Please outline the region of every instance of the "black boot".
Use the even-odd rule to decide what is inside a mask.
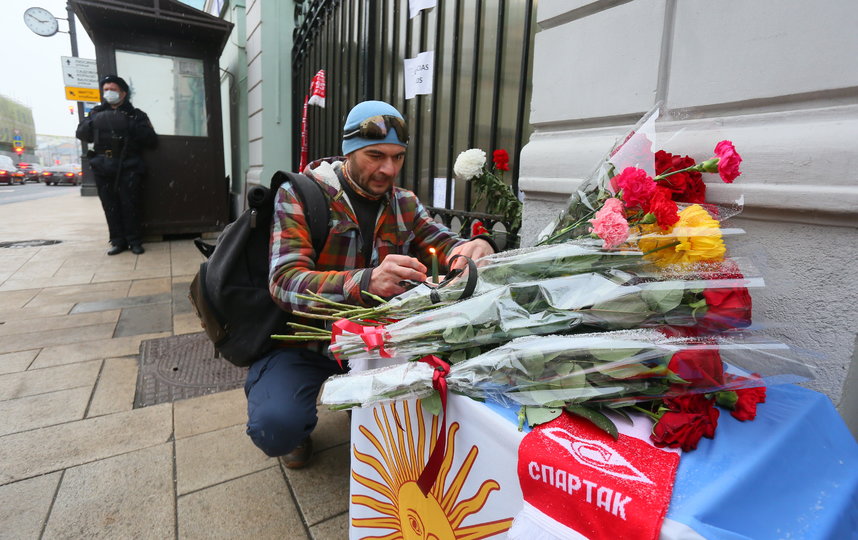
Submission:
[[[107,256],[111,256],[119,254],[127,250],[128,246],[124,244],[114,244],[107,252]]]
[[[135,243],[130,245],[131,250],[134,254],[139,255],[144,253],[145,251],[141,243]]]

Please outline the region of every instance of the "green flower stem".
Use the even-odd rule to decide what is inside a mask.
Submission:
[[[676,241],[671,243],[660,246],[644,253],[643,254],[644,257],[648,255],[663,249],[665,249],[673,247],[680,245],[680,241]]]
[[[304,330],[303,334],[310,333],[315,334],[326,335],[330,337],[331,333],[330,331],[311,326],[293,322],[287,322],[288,326],[297,329]]]
[[[314,313],[302,311],[293,311],[292,313],[298,316],[306,318],[322,320],[334,321],[338,320],[342,318],[334,314],[328,315],[323,314],[319,313]]]
[[[662,173],[653,179],[656,181],[662,180],[669,176],[689,171],[710,172],[717,172],[717,165],[720,160],[721,159],[717,157],[679,170]]]
[[[300,294],[296,295],[297,298],[310,301],[318,302],[324,304],[328,306],[336,307],[340,307],[344,309],[354,309],[355,306],[338,302],[336,302],[316,293],[310,292],[304,295]]]
[[[321,334],[303,335],[297,335],[293,334],[285,335],[276,334],[271,336],[272,339],[276,339],[282,341],[298,341],[303,342],[317,340],[325,341],[330,340],[330,336]]]
[[[363,295],[367,296],[383,305],[387,304],[387,300],[384,299],[367,291],[360,291]]]
[[[660,419],[659,415],[641,407],[635,405],[630,407],[630,408],[635,410],[644,414],[657,423]]]
[[[596,211],[591,211],[583,217],[574,223],[562,229],[553,235],[542,241],[536,244],[537,246],[547,244],[552,242],[560,238],[569,232],[580,226],[594,215]]]

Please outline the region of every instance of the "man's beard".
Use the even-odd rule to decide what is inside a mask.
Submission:
[[[380,193],[375,193],[368,188],[373,177],[366,178],[366,179],[353,170],[347,161],[346,163],[343,176],[349,183],[354,191],[365,198],[372,200],[377,200],[381,198],[392,188],[393,183],[387,176],[383,175],[380,177],[387,180],[389,187]]]

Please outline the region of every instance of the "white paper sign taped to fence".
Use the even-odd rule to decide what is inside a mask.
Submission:
[[[437,177],[433,179],[434,183],[433,196],[433,207],[448,208],[446,201],[447,185],[447,177]],[[455,199],[455,183],[451,181],[450,190],[450,195],[451,201]]]
[[[410,99],[417,95],[427,95],[432,93],[434,65],[434,51],[427,51],[419,53],[416,58],[404,59],[405,91],[405,98]]]
[[[426,9],[434,8],[437,4],[437,0],[409,0],[409,18],[413,18],[418,15],[421,10]]]

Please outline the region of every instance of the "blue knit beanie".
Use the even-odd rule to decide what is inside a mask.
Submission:
[[[404,118],[399,111],[391,105],[382,101],[365,101],[358,104],[352,108],[347,117],[343,130],[344,134],[358,128],[362,121],[370,117],[380,115],[386,115]],[[389,129],[386,138],[382,139],[370,139],[359,137],[354,137],[342,140],[342,147],[343,155],[347,155],[361,148],[372,145],[389,143],[398,144],[407,148],[407,143],[401,141],[394,129]]]

